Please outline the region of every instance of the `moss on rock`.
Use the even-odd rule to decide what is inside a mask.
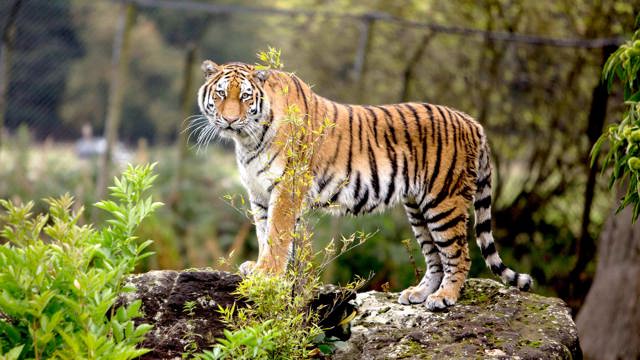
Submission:
[[[569,310],[561,300],[523,292],[488,279],[468,279],[458,303],[444,312],[430,312],[422,305],[405,306],[397,303],[398,294],[373,292],[358,294],[356,302],[360,313],[352,323],[351,346],[344,347],[334,354],[333,359],[448,359],[452,358],[479,359],[504,359],[509,358],[532,359],[582,359],[575,325],[570,316]]]

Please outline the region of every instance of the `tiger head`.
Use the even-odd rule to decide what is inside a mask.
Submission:
[[[241,141],[256,140],[262,126],[261,122],[269,113],[269,101],[265,94],[264,85],[269,75],[269,70],[257,70],[254,66],[242,63],[231,63],[219,65],[207,59],[202,65],[205,81],[198,91],[198,104],[203,117],[203,125],[196,127],[194,133],[199,131],[198,143],[207,142],[216,135]]]

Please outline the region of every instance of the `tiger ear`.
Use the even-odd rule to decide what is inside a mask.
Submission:
[[[212,61],[210,60],[206,60],[202,63],[201,68],[204,73],[206,79],[210,78],[212,75],[218,71],[218,65]]]
[[[253,73],[253,77],[263,83],[265,82],[270,75],[271,71],[267,69],[263,69],[265,70],[255,70]]]

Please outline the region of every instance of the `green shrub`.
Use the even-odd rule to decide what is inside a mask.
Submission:
[[[73,211],[73,198],[67,194],[57,199],[46,199],[49,209],[48,214],[32,215],[33,201],[22,205],[0,200],[5,211],[0,220],[4,226],[0,235],[3,244],[0,248],[0,351],[8,359],[47,358],[74,359],[129,359],[137,357],[149,351],[137,347],[151,326],[146,324],[135,326],[133,319],[140,316],[140,300],[125,307],[114,307],[118,294],[125,290],[121,288],[123,277],[132,272],[137,262],[150,254],[145,249],[151,244],[150,240],[139,243],[133,233],[142,220],[154,211],[161,204],[152,202],[151,197],[142,197],[155,178],[152,174],[153,166],[147,166],[129,167],[110,189],[115,201],[104,201],[97,203],[97,207],[108,212],[111,217],[104,228],[98,230],[90,225],[78,225],[83,209]]]
[[[305,359],[310,357],[315,339],[323,333],[316,324],[318,316],[307,308],[310,292],[317,284],[306,284],[301,292],[293,290],[300,276],[290,272],[286,276],[276,277],[259,274],[253,274],[243,279],[235,293],[244,300],[247,306],[238,308],[234,306],[218,309],[230,330],[224,330],[224,338],[217,339],[217,343],[211,351],[205,351],[196,358],[204,360],[231,359]]]

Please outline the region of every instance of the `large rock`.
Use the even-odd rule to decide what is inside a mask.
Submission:
[[[136,320],[136,324],[143,323],[153,324],[153,328],[146,336],[142,346],[153,350],[140,358],[145,359],[181,359],[183,353],[192,353],[211,348],[217,338],[222,337],[225,325],[218,310],[236,304],[237,307],[246,305],[233,294],[242,278],[235,274],[207,269],[180,271],[154,271],[129,277],[126,282],[126,287],[133,287],[135,291],[126,293],[121,297],[118,305],[131,302],[137,299],[142,300],[143,317]],[[337,325],[348,315],[353,313],[354,307],[351,301],[355,299],[355,291],[328,285],[318,290],[315,298],[311,300],[308,307],[317,311],[320,319],[319,326],[324,329],[327,336],[346,340],[348,336],[348,329]]]
[[[518,291],[491,280],[469,279],[458,304],[443,312],[431,313],[422,305],[405,306],[397,303],[398,293],[369,292],[360,294],[352,301],[358,308],[358,314],[352,322],[350,340],[338,343],[333,359],[390,359],[459,358],[581,359],[576,328],[565,305],[561,300]],[[142,298],[145,317],[138,321],[154,324],[143,345],[154,350],[143,359],[164,359],[181,358],[181,354],[189,350],[209,348],[216,338],[221,336],[224,325],[217,311],[218,306],[225,307],[235,303],[242,306],[232,294],[240,280],[240,276],[220,271],[201,270],[197,271],[155,271],[131,277],[128,282],[137,290],[122,297],[124,302]],[[330,327],[352,311],[348,300],[354,298],[348,294],[330,295],[339,292],[332,286],[310,306],[317,309],[320,303],[333,304],[324,316],[328,320],[322,327]],[[186,303],[194,304],[191,310],[185,309]],[[333,336],[342,337],[340,331],[334,331]]]
[[[559,299],[540,296],[535,294],[522,292],[489,279],[470,279],[466,282],[460,301],[445,312],[431,312],[421,305],[405,306],[397,303],[398,293],[366,292],[357,295],[356,304],[359,314],[352,323],[350,340],[340,347],[333,359],[552,359],[581,359],[582,355],[579,344],[576,327],[564,302]]]

